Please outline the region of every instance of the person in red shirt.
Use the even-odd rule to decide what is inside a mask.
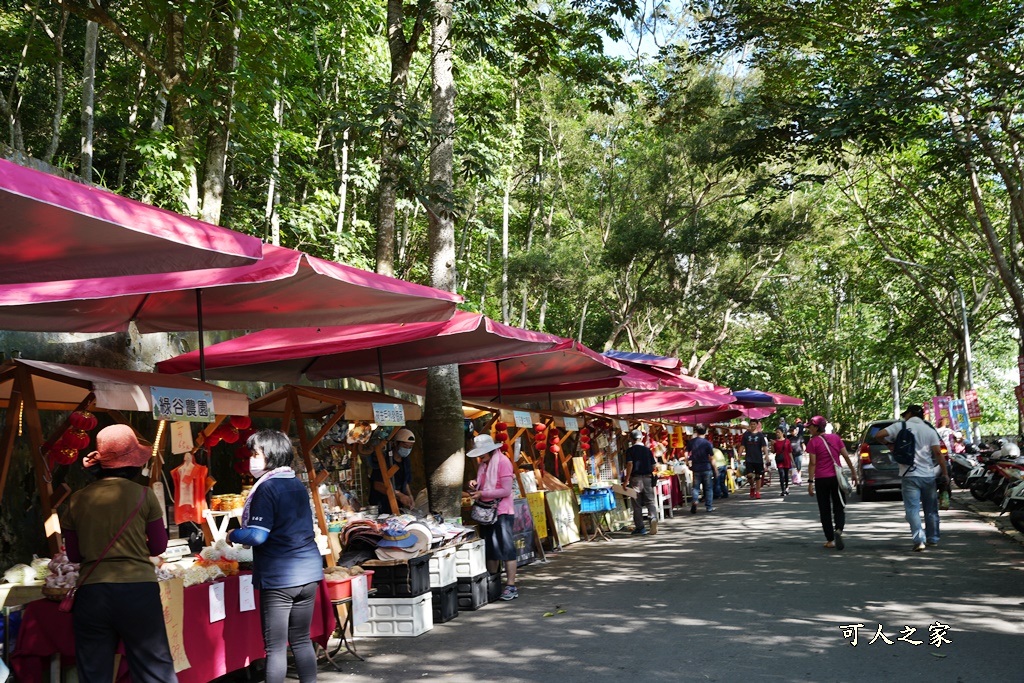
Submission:
[[[792,450],[792,444],[786,436],[782,428],[777,428],[775,434],[775,439],[773,442],[773,449],[776,464],[780,475],[781,497],[789,496],[790,476],[793,465]]]

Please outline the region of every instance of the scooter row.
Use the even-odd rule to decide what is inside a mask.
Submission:
[[[950,467],[952,477],[958,485],[968,488],[975,499],[991,501],[1002,508],[1002,514],[1009,513],[1011,524],[1019,531],[1024,533],[1024,462],[1019,447],[1009,441],[1000,440],[998,450],[987,453],[983,451],[976,454],[956,454],[951,458]],[[963,477],[963,470],[970,462],[971,458],[976,458],[976,463],[967,476]]]

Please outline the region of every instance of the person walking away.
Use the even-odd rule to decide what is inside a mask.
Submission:
[[[803,456],[804,452],[803,443],[803,439],[799,427],[795,425],[790,428],[789,437],[793,462],[793,468],[791,477],[793,485],[798,486],[802,484],[802,476]]]
[[[793,466],[792,451],[792,446],[783,429],[780,428],[776,430],[773,446],[776,465],[779,471],[781,492],[779,496],[784,497],[789,496],[790,474]]]
[[[497,517],[494,523],[477,525],[478,532],[485,542],[485,557],[488,571],[492,574],[498,574],[503,562],[506,574],[506,584],[499,598],[505,601],[516,599],[519,595],[516,584],[517,564],[513,532],[514,513],[513,482],[514,472],[511,460],[501,450],[500,444],[496,443],[488,433],[474,437],[474,447],[465,455],[478,460],[477,477],[469,482],[469,495],[475,501],[497,501]]]
[[[697,514],[698,489],[703,489],[704,500],[707,513],[714,511],[713,505],[714,495],[712,484],[714,477],[714,449],[711,443],[704,437],[707,432],[705,425],[695,425],[696,437],[687,442],[686,449],[691,468],[694,474],[694,479],[690,513]]]
[[[657,534],[658,524],[658,513],[654,492],[653,471],[655,460],[652,451],[643,444],[644,433],[638,429],[633,429],[630,434],[632,444],[626,451],[626,468],[623,484],[636,491],[637,495],[632,501],[634,526],[633,535],[648,535],[648,530],[644,527],[643,518],[643,510],[646,506],[650,519],[650,534]]]
[[[765,469],[765,452],[767,448],[767,441],[761,429],[760,421],[754,421],[752,428],[745,422],[740,423],[746,429],[740,440],[745,452],[745,472],[748,482],[751,498],[761,499],[761,484]]]
[[[714,466],[716,474],[714,484],[715,498],[720,500],[728,498],[727,474],[729,465],[729,461],[724,452],[718,447],[713,445]]]
[[[857,475],[849,453],[839,436],[833,433],[825,434],[827,422],[823,416],[814,416],[807,423],[807,431],[810,435],[805,449],[809,456],[808,477],[808,495],[816,497],[822,527],[826,540],[825,547],[843,550],[845,546],[843,535],[846,519],[845,511],[846,501],[845,494],[840,487],[837,475],[840,454],[845,460],[851,471],[852,483],[856,487]]]
[[[266,429],[251,435],[245,444],[251,452],[249,464],[251,474],[256,481],[245,502],[241,519],[241,528],[232,530],[227,537],[230,542],[253,547],[253,584],[260,592],[260,611],[265,649],[267,656],[265,679],[267,683],[284,683],[287,671],[287,649],[291,647],[298,679],[301,683],[311,683],[317,680],[317,657],[309,634],[319,585],[324,576],[322,558],[315,542],[314,524],[308,489],[297,477],[292,465],[295,453],[290,437],[281,431]]]
[[[173,683],[177,681],[163,617],[163,608],[154,567],[149,558],[164,553],[169,537],[163,523],[162,505],[151,489],[134,482],[151,456],[151,447],[141,445],[131,426],[118,424],[103,428],[96,435],[96,450],[83,458],[84,467],[97,479],[72,496],[63,526],[66,553],[70,561],[81,563],[81,584],[76,594],[72,615],[78,678],[82,683],[110,683],[119,641],[124,643],[131,679],[139,683]]]
[[[935,546],[939,543],[940,531],[938,489],[948,487],[948,477],[945,457],[941,450],[941,439],[935,428],[924,420],[924,411],[921,405],[911,404],[901,416],[903,420],[894,423],[876,433],[875,438],[877,442],[894,444],[902,431],[907,430],[914,436],[914,459],[911,465],[900,464],[901,488],[906,517],[910,527],[914,551],[923,551],[928,546]],[[922,531],[921,516],[923,510],[925,523]]]

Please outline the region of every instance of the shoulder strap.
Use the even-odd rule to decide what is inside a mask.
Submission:
[[[76,587],[84,584],[93,571],[100,563],[111,548],[138,514],[150,490],[148,487],[143,487],[143,491],[139,501],[135,508],[119,530],[110,541],[94,563],[86,573],[80,576],[79,580],[76,584]]]
[[[824,439],[823,435],[817,435],[821,440],[825,446],[827,451],[832,459],[838,471],[840,471],[841,467],[836,456],[833,452],[826,439]]]

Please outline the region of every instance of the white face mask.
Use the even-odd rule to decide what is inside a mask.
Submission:
[[[400,457],[405,458],[409,456],[412,451],[412,447],[403,447],[399,446],[397,449],[397,455]]]
[[[260,477],[265,473],[265,459],[262,457],[250,457],[249,464],[249,469],[252,476],[258,479]]]

